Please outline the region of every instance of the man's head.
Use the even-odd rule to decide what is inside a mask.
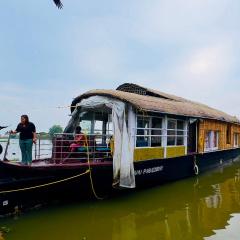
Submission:
[[[21,123],[24,124],[28,124],[29,122],[29,120],[28,115],[22,115],[21,118]]]

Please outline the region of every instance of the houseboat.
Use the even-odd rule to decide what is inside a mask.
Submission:
[[[73,100],[71,106],[71,118],[63,133],[55,135],[52,141],[52,152],[49,158],[40,158],[41,144],[36,147],[35,158],[31,165],[23,165],[19,162],[13,162],[7,157],[0,162],[0,208],[7,209],[16,205],[16,200],[21,198],[28,199],[37,196],[53,196],[69,197],[72,193],[74,197],[84,195],[89,190],[98,199],[103,190],[135,189],[164,183],[200,174],[205,171],[231,161],[238,160],[240,155],[240,122],[237,118],[203,104],[134,84],[126,83],[121,85],[115,90],[93,90],[82,94]]]

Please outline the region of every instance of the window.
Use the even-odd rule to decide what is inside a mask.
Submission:
[[[205,150],[211,149],[211,131],[207,131],[205,134]]]
[[[139,147],[144,147],[149,146],[150,142],[149,134],[150,132],[149,128],[150,124],[150,117],[146,117],[138,116],[137,119],[137,131],[136,146]]]
[[[187,134],[184,134],[186,130],[184,130],[184,121],[180,120],[173,119],[169,119],[167,122],[167,146],[179,146],[184,145],[184,136]]]
[[[151,128],[151,146],[153,147],[158,146],[162,146],[162,119],[160,118],[152,117]]]
[[[231,144],[231,124],[227,124],[226,137],[226,142],[227,144]]]
[[[136,147],[145,147],[152,146],[150,147],[162,146],[162,118],[154,117],[148,117],[138,116],[137,119],[137,132],[136,143]]]
[[[79,125],[80,125],[82,129],[82,133],[83,132],[87,134],[90,134],[91,130],[91,121],[87,120],[82,120]]]
[[[218,149],[219,135],[218,131],[206,131],[205,136],[205,144],[204,149],[205,147],[205,151],[217,150]]]
[[[163,147],[170,146],[184,146],[187,138],[187,134],[186,123],[184,120],[170,119],[158,117],[141,116],[137,116],[137,120],[136,143],[136,147],[156,147],[165,146]]]
[[[234,133],[234,147],[238,147],[239,145],[239,138],[240,134],[236,133]]]
[[[219,138],[218,133],[217,131],[213,131],[213,147],[214,149],[218,149],[218,136]]]

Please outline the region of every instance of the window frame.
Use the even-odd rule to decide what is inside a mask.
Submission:
[[[163,129],[164,118],[159,116],[153,116],[149,115],[145,116],[138,114],[136,116],[136,124],[135,141],[135,148],[147,148],[152,147],[150,148],[159,147],[163,147],[163,143],[164,133],[163,135],[164,127]],[[149,127],[147,128],[139,128],[138,125],[138,119],[139,117],[144,118],[148,118],[149,120]],[[137,138],[139,137],[147,137],[148,139],[148,146],[137,146]],[[152,128],[152,119],[154,118],[161,119],[162,128]],[[161,137],[161,145],[157,146],[151,146],[152,141],[152,137]],[[148,132],[148,134],[146,135],[137,134],[138,129],[139,130],[147,130]],[[152,130],[157,130],[161,131],[161,134],[159,135],[152,135]]]
[[[174,118],[170,117],[169,119],[166,115],[162,117],[160,116],[150,116],[152,115],[145,116],[138,114],[136,114],[136,121],[135,142],[135,148],[163,147],[165,148],[168,147],[186,147],[186,151],[187,151],[187,147],[188,129],[188,121],[184,119]],[[149,128],[138,128],[138,120],[139,116],[141,118],[148,118],[149,120]],[[144,136],[148,138],[148,145],[146,146],[137,146],[137,137],[144,137]],[[152,119],[154,118],[161,119],[162,124],[162,128],[152,128]],[[151,146],[152,144],[152,137],[161,137],[161,145],[157,146]],[[172,121],[171,120],[175,121],[176,127],[175,129],[168,128],[168,121]],[[169,145],[167,144],[168,136],[173,136],[174,138],[174,145]],[[137,134],[138,130],[142,130],[140,129],[149,131],[150,134],[146,135],[139,135]],[[152,130],[161,130],[161,134],[159,135],[152,135]],[[178,129],[177,127],[178,125],[178,121],[180,121],[184,124],[182,129]],[[178,137],[182,137],[183,144],[179,145],[177,145]],[[173,130],[175,131],[174,135],[168,135],[168,130]],[[183,132],[181,133],[183,134],[179,135],[179,131]]]
[[[166,121],[166,147],[171,147],[182,146],[186,146],[185,142],[185,138],[188,137],[188,130],[186,126],[186,122],[188,121],[184,120],[175,118],[167,118]],[[174,129],[172,129],[168,128],[168,123],[169,119],[170,121],[174,121],[175,123],[176,128]],[[174,145],[168,145],[168,137],[172,137],[176,138],[174,140]],[[183,139],[183,144],[179,145],[177,145],[177,143],[178,137],[182,137]],[[178,129],[178,121],[182,121],[183,123],[183,129]],[[173,135],[168,135],[168,131],[175,131],[175,134]],[[178,135],[179,130],[180,131],[184,133],[182,135]]]

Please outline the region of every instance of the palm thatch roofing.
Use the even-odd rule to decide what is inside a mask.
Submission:
[[[228,114],[219,110],[215,109],[203,104],[189,100],[176,96],[151,89],[147,88],[134,84],[126,83],[121,85],[115,90],[102,90],[98,89],[89,91],[80,95],[73,100],[71,106],[71,111],[73,111],[76,105],[83,99],[87,98],[91,96],[105,96],[117,99],[133,105],[136,109],[148,112],[156,112],[180,116],[185,116],[189,117],[211,119],[239,124],[240,124],[240,120],[236,117]]]

